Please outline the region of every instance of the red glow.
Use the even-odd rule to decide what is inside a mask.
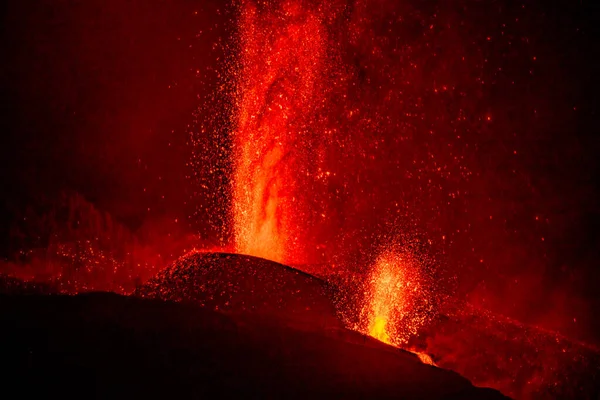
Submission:
[[[190,49],[189,74],[201,81],[214,66],[197,61],[206,55],[194,45],[227,49],[223,77],[216,90],[229,100],[223,105],[201,104],[197,119],[218,121],[217,134],[184,121],[186,136],[193,130],[189,151],[193,152],[191,180],[202,181],[198,188],[176,182],[168,191],[158,183],[169,165],[152,169],[152,158],[165,160],[169,157],[130,156],[129,149],[145,146],[149,129],[134,130],[126,151],[101,138],[113,155],[123,153],[137,161],[136,167],[153,177],[139,192],[161,200],[154,203],[118,201],[125,217],[113,218],[101,205],[75,194],[69,204],[38,213],[39,221],[18,221],[13,237],[26,239],[17,261],[2,263],[2,272],[27,280],[50,281],[66,292],[109,290],[126,293],[187,252],[228,251],[253,255],[296,267],[340,286],[340,311],[347,326],[389,344],[415,351],[424,361],[457,371],[478,384],[499,388],[509,395],[536,395],[570,383],[569,372],[595,363],[597,349],[559,335],[554,331],[581,332],[593,309],[579,292],[586,278],[572,265],[597,262],[573,242],[591,242],[576,236],[585,208],[595,209],[594,198],[577,181],[591,182],[585,168],[563,168],[562,160],[579,160],[579,137],[570,133],[574,120],[555,117],[567,101],[569,114],[584,113],[586,107],[569,86],[555,92],[562,75],[550,65],[567,65],[531,37],[545,13],[478,4],[376,1],[242,0],[235,3],[235,16],[209,26],[224,37],[214,41],[203,33],[173,36]],[[151,216],[173,192],[186,199],[193,192],[189,207],[197,207],[197,218],[184,218],[187,210],[166,219],[127,219],[132,208]],[[82,141],[99,160],[89,170],[105,167],[104,148]],[[185,87],[180,76],[168,77],[170,93]],[[231,41],[219,29],[224,25],[235,32]],[[131,188],[138,175],[132,173],[122,186]],[[173,165],[184,165],[182,154],[169,158]],[[564,140],[550,140],[555,131],[567,132]],[[202,97],[188,84],[193,102]],[[100,63],[94,56],[89,63],[95,71]],[[169,128],[168,147],[177,134]],[[116,175],[131,170],[119,165]]]
[[[298,14],[302,8],[298,2],[285,2],[281,9],[267,13],[258,11],[254,4],[249,1],[242,4],[239,28],[239,45],[241,53],[235,69],[236,101],[234,116],[235,127],[233,190],[233,216],[236,248],[238,252],[262,257],[281,262],[293,262],[295,257],[291,253],[296,241],[292,234],[298,222],[296,212],[299,193],[297,170],[298,161],[296,153],[303,144],[304,129],[303,122],[308,121],[321,100],[321,75],[326,57],[323,27],[319,17],[308,14]]]
[[[411,337],[417,333],[419,329],[427,320],[427,313],[415,303],[427,303],[432,294],[428,293],[417,265],[416,260],[411,254],[388,250],[379,256],[375,264],[371,269],[371,275],[365,290],[365,296],[362,314],[364,332],[383,342],[400,346],[406,344]]]

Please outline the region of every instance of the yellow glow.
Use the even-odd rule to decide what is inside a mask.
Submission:
[[[380,316],[376,316],[371,326],[369,334],[373,337],[385,343],[390,344],[390,337],[387,331],[387,320]]]

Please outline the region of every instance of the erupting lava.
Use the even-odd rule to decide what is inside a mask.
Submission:
[[[65,170],[77,172],[55,181],[88,194],[50,195],[20,213],[12,213],[46,190],[42,184],[16,190],[8,211],[13,225],[6,251],[11,261],[0,260],[0,272],[25,280],[50,282],[55,291],[73,293],[104,289],[128,294],[187,250],[198,247],[209,254],[189,254],[159,276],[174,280],[169,296],[202,292],[193,279],[207,277],[221,295],[219,283],[242,282],[253,299],[257,293],[252,285],[270,275],[281,292],[297,301],[301,296],[283,286],[291,277],[305,276],[247,254],[300,269],[327,282],[328,296],[346,326],[393,346],[428,352],[439,366],[459,372],[478,385],[493,386],[510,395],[560,393],[594,392],[597,381],[600,351],[558,335],[554,330],[585,334],[589,294],[580,294],[596,271],[589,211],[597,209],[592,169],[587,167],[585,145],[578,127],[586,107],[578,79],[571,79],[585,63],[570,62],[590,48],[576,43],[589,33],[564,21],[561,6],[549,14],[545,6],[475,1],[443,2],[344,0],[236,0],[214,21],[208,12],[194,12],[194,23],[210,24],[215,41],[203,31],[194,37],[205,46],[212,44],[225,70],[213,77],[214,65],[201,65],[211,58],[190,44],[191,60],[181,58],[181,66],[196,72],[190,86],[183,76],[169,76],[168,82],[179,81],[169,98],[192,94],[206,66],[206,84],[216,87],[215,105],[201,104],[197,117],[203,128],[190,133],[194,188],[181,187],[181,169],[170,167],[181,161],[183,153],[162,154],[164,140],[173,140],[158,134],[172,119],[165,114],[147,126],[157,139],[155,150],[144,140],[109,144],[110,155],[123,154],[139,144],[138,171],[130,171],[129,179],[146,175],[150,182],[137,206],[125,193],[113,192],[112,172],[132,163],[106,165],[104,151],[91,164]],[[87,48],[87,33],[79,44],[40,40],[45,56],[47,41],[67,55]],[[94,78],[129,64],[127,57],[104,69],[91,58],[93,69],[79,75]],[[66,106],[60,107],[68,124],[95,121]],[[101,51],[87,51],[57,64],[56,69],[79,64]],[[84,151],[72,160],[83,160],[95,143],[85,136],[71,148]],[[22,112],[29,133],[29,116],[44,115],[36,102],[54,98],[52,93],[33,102],[35,113]],[[129,118],[109,120],[96,131],[119,124],[129,132]],[[68,88],[63,96],[72,99],[75,87],[56,81],[47,88]],[[46,164],[45,155],[32,152],[34,169]],[[189,194],[195,197],[180,210],[168,210]],[[97,182],[79,174],[99,167]],[[243,307],[264,308],[263,300],[250,300]],[[195,218],[181,219],[192,205],[198,208]],[[123,49],[130,51],[143,35],[138,33]],[[132,29],[149,25],[145,12]],[[47,37],[34,30],[29,44]],[[426,353],[415,352],[424,363],[434,363]],[[156,53],[138,60],[168,59]],[[66,131],[94,133],[75,125]],[[50,127],[63,127],[59,113]],[[23,96],[28,111],[35,96]],[[63,104],[52,101],[49,116]],[[28,53],[15,41],[19,57]],[[129,88],[137,95],[143,81]],[[145,159],[167,161],[147,166]],[[245,256],[211,254],[226,251]],[[96,106],[94,98],[79,103]],[[79,82],[86,93],[90,81]],[[114,87],[128,86],[119,78]],[[145,121],[146,113],[131,118]]]
[[[274,12],[261,12],[253,2],[244,2],[241,6],[241,19],[239,27],[240,54],[235,74],[235,110],[233,117],[235,127],[233,193],[233,218],[236,250],[240,253],[257,256],[280,262],[290,261],[288,250],[293,238],[294,225],[292,219],[295,207],[298,175],[297,158],[309,140],[307,129],[308,119],[314,111],[322,92],[320,74],[324,71],[325,47],[323,28],[318,18],[306,13],[300,13],[296,2],[286,2]]]
[[[236,57],[229,70],[234,88],[231,114],[233,142],[233,172],[231,177],[233,230],[236,252],[260,257],[287,264],[301,264],[310,259],[308,248],[323,248],[319,234],[327,240],[344,227],[329,225],[328,208],[334,216],[338,207],[350,207],[346,189],[361,182],[349,175],[337,181],[328,181],[337,174],[328,172],[337,162],[323,163],[335,148],[342,148],[354,132],[354,128],[336,132],[341,121],[328,119],[336,109],[342,117],[354,115],[358,105],[348,101],[349,76],[357,73],[347,61],[340,62],[335,35],[332,31],[345,7],[333,2],[327,5],[298,1],[256,3],[252,1],[242,1],[239,5]],[[375,262],[362,312],[350,311],[361,319],[359,329],[384,342],[396,345],[406,342],[424,321],[423,308],[414,304],[426,301],[417,261],[412,251],[388,250]],[[321,187],[315,191],[315,182],[323,182]],[[376,129],[370,125],[363,128],[370,132]],[[359,146],[361,157],[366,156]],[[364,118],[368,125],[372,119]]]
[[[362,312],[362,331],[385,343],[398,346],[406,343],[409,339],[426,320],[426,315],[422,311],[416,312],[420,308],[418,303],[427,303],[427,299],[424,293],[416,260],[408,253],[389,250],[381,254],[374,265],[365,291],[366,295]]]

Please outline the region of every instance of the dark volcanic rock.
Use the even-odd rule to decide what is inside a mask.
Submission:
[[[4,398],[132,398],[361,398],[443,399],[503,399],[497,391],[476,388],[458,374],[423,364],[410,354],[385,346],[376,348],[335,339],[320,332],[296,329],[267,318],[249,318],[241,323],[238,314],[226,315],[191,304],[185,304],[99,293],[74,296],[0,296],[0,362],[2,366],[2,393]]]
[[[298,270],[267,260],[244,255],[221,253],[195,253],[183,257],[141,287],[136,290],[134,294],[142,297],[178,301],[189,301],[213,309],[237,313],[255,313],[272,316],[289,322],[317,328],[341,327],[333,305],[330,300],[331,290],[322,280]]]
[[[600,351],[591,345],[574,341],[557,333],[522,324],[517,321],[476,308],[466,304],[448,304],[444,312],[415,338],[414,347],[421,349],[431,356],[438,366],[456,371],[478,385],[492,386],[511,396],[522,399],[600,399]]]

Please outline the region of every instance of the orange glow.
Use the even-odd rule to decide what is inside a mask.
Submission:
[[[382,254],[377,260],[373,268],[366,292],[365,303],[363,307],[363,323],[365,333],[385,343],[397,346],[407,342],[410,337],[415,334],[417,330],[425,321],[427,315],[418,310],[417,303],[426,301],[420,282],[420,278],[416,266],[416,261],[410,254],[392,251],[388,251]]]
[[[427,354],[422,352],[412,351],[411,352],[416,355],[417,355],[420,360],[422,363],[434,366],[436,366],[436,365],[431,357]]]
[[[324,34],[320,19],[310,14],[297,14],[300,10],[286,3],[282,14],[278,12],[259,11],[253,2],[247,1],[242,3],[239,31],[240,56],[234,68],[235,91],[234,124],[234,170],[232,182],[235,246],[237,252],[289,263],[293,258],[289,247],[296,239],[291,237],[299,218],[297,208],[298,151],[307,139],[304,119],[309,118],[322,93],[320,76],[326,59]]]
[[[273,164],[279,159],[278,150],[274,149],[266,155],[261,166],[256,169],[248,162],[249,158],[243,159],[238,165],[236,173],[236,184],[234,190],[235,201],[234,210],[236,248],[239,253],[247,254],[282,262],[285,258],[285,241],[282,210],[284,206],[284,200],[280,193],[281,184],[276,172],[273,168]]]
[[[387,326],[388,320],[380,316],[376,316],[370,328],[369,335],[385,343],[390,344],[390,337],[387,331]]]

